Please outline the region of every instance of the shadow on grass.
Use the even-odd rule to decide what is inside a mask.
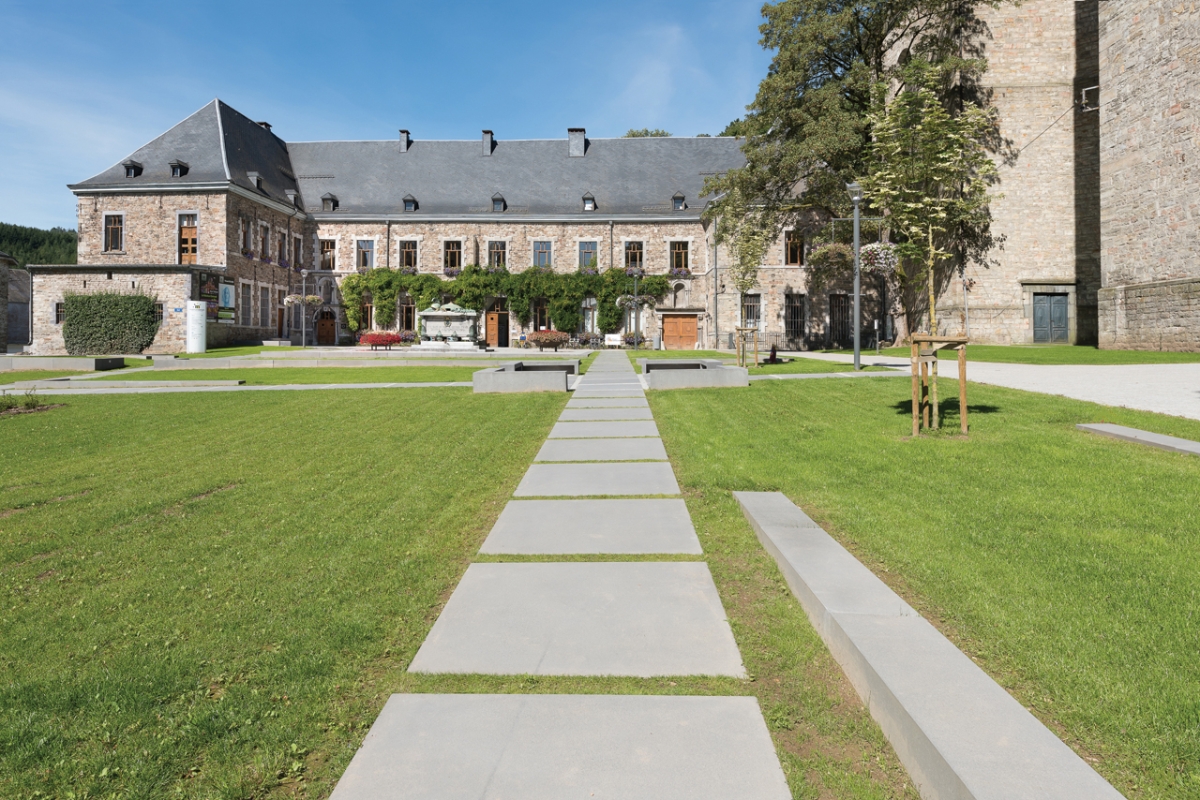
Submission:
[[[959,415],[959,402],[957,398],[950,398],[940,401],[940,413],[942,417]],[[968,414],[991,414],[1001,412],[1001,407],[993,405],[972,405],[968,403]],[[896,402],[893,406],[898,415],[911,416],[912,410],[911,398]]]

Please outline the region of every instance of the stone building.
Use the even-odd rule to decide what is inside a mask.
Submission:
[[[8,326],[9,316],[8,312],[9,294],[9,283],[10,267],[16,267],[18,262],[6,253],[0,251],[0,307],[6,311],[0,318],[0,343],[4,343],[6,352],[8,340]]]

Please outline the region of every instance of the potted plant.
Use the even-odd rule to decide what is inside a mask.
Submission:
[[[537,345],[540,352],[547,346],[553,347],[556,353],[559,347],[566,344],[570,340],[570,335],[564,332],[556,331],[536,331],[527,335],[527,341]]]

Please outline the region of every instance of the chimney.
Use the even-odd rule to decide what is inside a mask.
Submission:
[[[482,130],[482,138],[483,156],[491,156],[494,146],[493,131],[489,130]]]
[[[570,157],[584,157],[586,149],[586,132],[584,128],[568,128],[569,154]]]
[[[399,141],[400,143],[399,152],[406,153],[409,147],[410,142],[409,137],[409,131],[406,129],[400,129],[399,134]]]
[[[261,125],[260,126],[269,132],[271,132],[272,126],[271,124],[265,121],[259,121],[255,124]]]

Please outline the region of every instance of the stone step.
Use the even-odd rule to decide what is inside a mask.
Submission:
[[[656,462],[634,462],[538,464],[531,465],[514,493],[514,497],[572,497],[628,495],[678,495],[680,491],[670,464],[664,461]]]

